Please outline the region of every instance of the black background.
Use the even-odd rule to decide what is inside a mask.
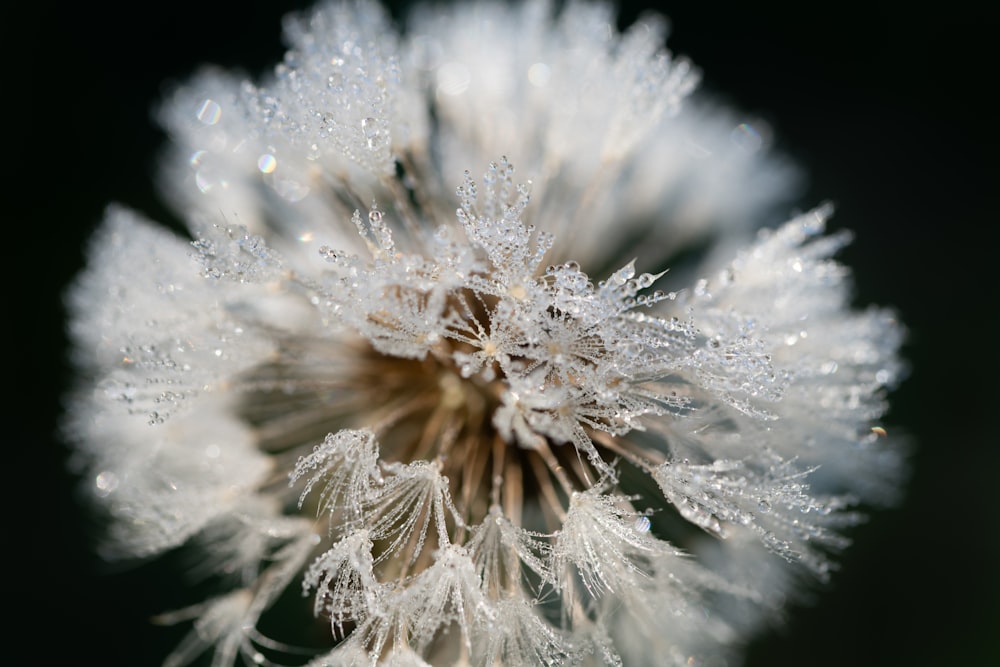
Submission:
[[[829,590],[819,592],[815,606],[793,610],[787,624],[750,645],[748,665],[1000,665],[1000,463],[998,293],[996,285],[997,106],[986,101],[997,85],[993,42],[998,32],[984,11],[949,2],[924,12],[904,3],[799,3],[791,9],[770,3],[677,3],[662,8],[674,25],[668,46],[701,66],[708,89],[726,95],[733,105],[772,122],[779,148],[802,165],[810,178],[803,208],[831,198],[838,205],[835,223],[856,230],[856,242],[841,255],[855,270],[859,303],[894,304],[911,333],[905,352],[913,368],[911,378],[896,392],[888,426],[911,434],[916,446],[907,500],[899,509],[878,513],[860,530]],[[110,200],[121,201],[164,221],[168,217],[150,182],[161,135],[149,118],[167,80],[182,78],[200,63],[213,62],[256,74],[280,59],[279,17],[302,3],[176,1],[159,4],[113,2],[68,8],[38,7],[8,18],[16,45],[8,60],[6,106],[7,192],[6,293],[15,309],[5,336],[14,365],[7,373],[7,403],[14,434],[8,442],[7,585],[22,632],[12,639],[42,664],[156,665],[178,633],[150,626],[145,619],[164,584],[130,573],[106,574],[89,552],[87,518],[75,502],[55,426],[68,377],[61,293],[82,264],[81,248]],[[627,2],[625,21],[642,8]]]

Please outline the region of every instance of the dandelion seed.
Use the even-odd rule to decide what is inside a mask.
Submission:
[[[860,502],[891,502],[902,472],[898,447],[878,422],[886,410],[885,393],[899,381],[901,328],[885,309],[851,310],[847,270],[832,258],[849,236],[823,233],[830,209],[824,206],[753,238],[754,223],[784,205],[794,173],[767,150],[767,131],[698,100],[694,67],[663,50],[664,23],[652,17],[617,35],[609,6],[580,2],[561,8],[540,0],[519,4],[467,3],[443,12],[415,9],[401,35],[376,3],[329,3],[286,23],[290,53],[270,78],[248,83],[208,68],[174,91],[159,114],[173,145],[164,180],[194,239],[193,245],[121,207],[111,207],[69,300],[82,389],[72,397],[65,427],[86,466],[87,487],[111,518],[104,548],[108,557],[153,557],[184,544],[203,550],[199,571],[219,593],[159,621],[193,620],[194,629],[164,664],[182,666],[211,651],[213,665],[303,663],[302,648],[257,630],[283,592],[300,578],[307,610],[329,625],[328,645],[309,654],[310,665],[677,664],[724,659],[788,594],[795,570],[827,578]],[[714,244],[696,274],[666,271],[679,253]]]

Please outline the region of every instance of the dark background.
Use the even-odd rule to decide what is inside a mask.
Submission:
[[[997,380],[1000,376],[996,238],[996,105],[985,100],[996,87],[995,24],[963,3],[941,3],[930,13],[902,3],[799,3],[790,9],[771,3],[686,3],[679,0],[663,8],[674,24],[669,46],[701,66],[708,89],[727,95],[734,106],[771,121],[779,148],[802,165],[810,178],[802,207],[831,198],[838,206],[835,224],[855,229],[857,241],[841,255],[856,273],[858,302],[895,305],[911,332],[905,353],[913,367],[911,378],[895,393],[888,428],[910,433],[916,446],[907,498],[899,509],[879,513],[855,533],[856,544],[842,560],[842,569],[812,607],[793,610],[787,625],[760,638],[749,649],[748,667],[796,665],[1000,665],[1000,469]],[[101,574],[100,563],[89,554],[87,517],[74,500],[63,447],[53,433],[68,379],[61,293],[82,264],[81,248],[110,200],[122,201],[164,221],[165,209],[151,186],[156,150],[163,138],[149,118],[167,80],[185,77],[198,63],[213,62],[255,74],[280,59],[279,16],[305,2],[175,2],[156,4],[113,2],[65,8],[21,7],[28,15],[7,17],[17,45],[8,60],[5,102],[8,185],[6,292],[16,309],[5,336],[15,366],[7,372],[14,437],[8,440],[8,517],[15,529],[7,533],[8,590],[25,635],[12,638],[42,664],[156,665],[178,635],[145,622],[165,584],[135,573]],[[641,7],[626,3],[625,20]]]

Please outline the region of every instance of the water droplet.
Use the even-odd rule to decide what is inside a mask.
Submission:
[[[644,533],[648,533],[651,527],[651,523],[650,519],[646,516],[640,516],[635,520],[634,524],[634,528],[637,532]]]
[[[210,99],[205,99],[196,113],[198,120],[207,125],[214,125],[220,120],[222,111],[221,106],[217,103]]]
[[[197,168],[201,164],[202,160],[207,153],[207,150],[197,150],[189,157],[188,164],[193,168]]]
[[[373,149],[377,148],[380,142],[380,131],[377,126],[377,122],[375,118],[367,117],[361,120],[362,131],[367,143],[368,149]]]
[[[265,174],[270,174],[276,169],[277,163],[276,158],[270,154],[262,154],[258,159],[257,164],[259,171]]]
[[[338,262],[347,259],[348,255],[344,252],[324,245],[319,248],[318,251],[321,257],[330,262]]]
[[[765,499],[761,499],[758,503],[757,507],[759,511],[765,513],[770,512],[771,508],[771,505],[769,501]]]
[[[195,183],[200,192],[205,193],[209,192],[218,184],[222,185],[222,183],[217,182],[211,169],[203,166],[204,167],[199,168],[195,175]]]
[[[763,138],[759,132],[751,125],[747,123],[742,123],[731,131],[730,138],[733,143],[741,149],[748,153],[753,153],[759,150],[762,146],[764,142]]]
[[[117,475],[110,471],[102,471],[95,477],[95,484],[99,497],[105,497],[117,489],[119,485],[119,479]]]

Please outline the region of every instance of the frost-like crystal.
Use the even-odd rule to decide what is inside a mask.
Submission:
[[[164,663],[180,667],[211,651],[213,664],[416,665],[700,664],[716,658],[736,662],[734,649],[790,596],[799,573],[828,578],[847,540],[840,530],[862,519],[860,504],[892,501],[901,471],[899,448],[877,423],[903,370],[897,352],[903,334],[889,311],[851,309],[848,271],[833,258],[850,236],[824,233],[830,207],[822,206],[773,230],[753,231],[788,203],[795,172],[768,152],[763,127],[697,98],[693,65],[664,51],[665,22],[648,17],[618,35],[608,5],[465,2],[446,11],[415,8],[404,33],[372,2],[328,3],[285,23],[290,51],[269,77],[247,82],[208,68],[171,94],[159,115],[171,138],[162,184],[190,228],[189,243],[119,207],[111,207],[69,300],[80,382],[65,423],[96,504],[108,512],[107,557],[152,557],[187,543],[202,554],[195,572],[216,595],[158,619],[193,622],[192,631]],[[257,629],[284,591],[301,586],[311,612],[329,626],[328,647],[307,649]]]

